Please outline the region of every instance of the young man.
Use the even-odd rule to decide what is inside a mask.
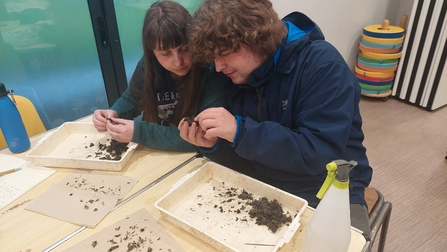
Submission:
[[[215,62],[216,71],[222,72],[232,79],[234,84],[227,87],[229,111],[223,108],[212,108],[202,111],[195,119],[199,124],[194,123],[190,126],[182,121],[179,125],[181,137],[187,141],[200,147],[200,151],[209,159],[306,199],[312,207],[320,202],[316,196],[327,174],[326,164],[337,159],[353,160],[359,163],[350,173],[351,224],[364,231],[368,240],[370,232],[364,190],[370,183],[372,172],[362,143],[364,136],[361,128],[362,120],[359,111],[360,88],[354,75],[338,51],[325,40],[321,31],[315,23],[303,14],[296,12],[290,14],[280,21],[269,0],[205,0],[196,12],[188,32],[189,41],[192,54],[196,61]]]

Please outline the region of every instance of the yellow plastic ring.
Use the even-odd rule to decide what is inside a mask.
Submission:
[[[397,59],[401,57],[402,53],[403,52],[387,54],[375,53],[370,52],[366,51],[361,51],[361,53],[365,56],[369,58],[378,59]]]
[[[403,42],[405,36],[403,36],[400,38],[387,39],[381,38],[376,38],[365,35],[362,35],[362,39],[369,42],[381,44],[392,44],[399,43]]]

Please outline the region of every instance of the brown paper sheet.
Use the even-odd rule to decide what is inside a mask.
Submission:
[[[76,170],[63,178],[59,183],[65,185],[69,187],[90,191],[105,195],[116,196],[120,199],[124,198],[131,189],[137,183],[136,179],[124,176],[108,174],[103,172],[97,171],[90,171]]]
[[[65,252],[92,251],[111,251],[115,252],[124,251],[168,251],[175,252],[179,251],[183,252],[184,250],[167,232],[145,208],[143,208],[138,211],[93,235],[87,238],[64,251]]]
[[[92,228],[96,226],[110,211],[116,205],[117,201],[125,196],[137,182],[137,180],[129,177],[117,175],[113,175],[98,171],[89,171],[77,170],[65,176],[59,183],[53,185],[39,198],[30,203],[25,209],[32,211],[75,224]]]
[[[73,188],[59,184],[52,184],[49,188],[41,197],[29,203],[25,209],[32,211],[75,224],[92,228],[98,224],[110,211],[116,204],[118,200],[117,196],[111,196],[85,190]]]

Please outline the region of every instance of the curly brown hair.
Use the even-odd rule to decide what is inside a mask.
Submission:
[[[193,62],[211,63],[217,55],[221,55],[223,50],[231,49],[234,53],[240,49],[240,43],[246,44],[253,53],[268,57],[273,55],[284,37],[286,36],[287,30],[285,26],[274,9],[270,0],[204,0],[195,13],[193,19],[188,28],[188,36],[190,49],[192,54]]]

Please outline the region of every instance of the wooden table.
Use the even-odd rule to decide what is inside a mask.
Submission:
[[[184,153],[160,151],[139,146],[122,171],[113,173],[138,178],[138,182],[125,199],[124,199],[93,229],[82,227],[33,212],[24,209],[27,201],[36,199],[46,191],[50,185],[59,181],[74,169],[54,168],[57,172],[10,204],[0,211],[0,246],[2,251],[25,251],[29,249],[33,251],[61,251],[98,232],[142,208],[146,208],[166,229],[180,244],[186,251],[218,251],[212,247],[189,233],[184,231],[161,218],[159,211],[154,207],[154,202],[169,191],[172,185],[184,176],[202,166],[208,160],[201,158],[195,158],[195,153]],[[301,225],[291,242],[283,246],[279,251],[300,251],[304,238],[306,225],[313,211],[310,207],[304,211],[300,221]],[[351,245],[349,251],[356,252],[362,251],[366,242],[362,234],[352,229]],[[0,153],[10,153],[10,154],[27,160],[26,153],[13,154],[7,149],[0,151]],[[43,136],[40,135],[32,138],[32,147]],[[17,208],[9,209],[18,204]]]

